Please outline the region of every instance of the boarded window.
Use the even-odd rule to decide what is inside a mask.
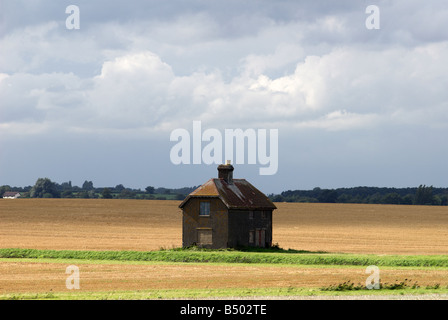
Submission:
[[[198,238],[198,245],[212,245],[212,229],[199,229],[197,230]]]
[[[202,216],[209,216],[210,214],[210,202],[200,202],[200,213],[198,213]]]

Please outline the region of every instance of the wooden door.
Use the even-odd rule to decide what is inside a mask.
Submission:
[[[255,245],[259,247],[265,247],[265,229],[256,229],[255,232]]]

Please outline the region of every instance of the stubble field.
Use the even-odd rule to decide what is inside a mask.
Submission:
[[[159,200],[126,200],[34,199],[2,200],[0,202],[0,248],[20,248],[78,250],[133,250],[144,251],[181,246],[181,212],[178,208],[179,201]],[[277,203],[278,210],[274,211],[273,224],[273,242],[285,249],[291,248],[300,250],[374,254],[421,254],[428,255],[448,253],[448,207],[345,204],[317,204]]]
[[[178,208],[179,201],[132,200],[30,199],[0,200],[0,248],[21,248],[67,250],[125,250],[144,251],[181,247],[181,212]],[[448,208],[444,207],[341,204],[315,204],[277,203],[278,210],[274,212],[274,242],[284,249],[361,254],[392,255],[445,255],[448,251]],[[192,263],[125,263],[77,261],[82,273],[81,281],[83,290],[109,292],[120,290],[210,290],[236,288],[256,289],[261,288],[315,288],[341,283],[345,281],[365,282],[365,267],[261,265]],[[25,259],[0,259],[0,294],[35,292],[64,292],[65,288],[65,269],[71,261],[49,261]],[[381,278],[386,282],[409,279],[423,285],[448,285],[448,270],[444,268],[403,268],[382,268]]]

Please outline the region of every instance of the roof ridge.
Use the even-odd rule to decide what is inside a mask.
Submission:
[[[275,204],[262,192],[245,179],[233,179],[233,183],[228,184],[224,178],[211,178],[187,196],[179,206],[181,209],[192,197],[217,197],[225,204],[228,209],[245,209],[249,210],[266,209],[276,209]]]

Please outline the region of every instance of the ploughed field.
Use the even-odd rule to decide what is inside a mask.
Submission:
[[[178,207],[179,201],[159,200],[42,199],[0,199],[0,248],[22,248],[68,250],[128,250],[145,251],[165,248],[180,247],[182,243],[181,211]],[[320,204],[276,203],[278,209],[274,211],[273,224],[273,242],[285,249],[350,253],[379,254],[432,255],[448,254],[448,207],[345,204]]]

